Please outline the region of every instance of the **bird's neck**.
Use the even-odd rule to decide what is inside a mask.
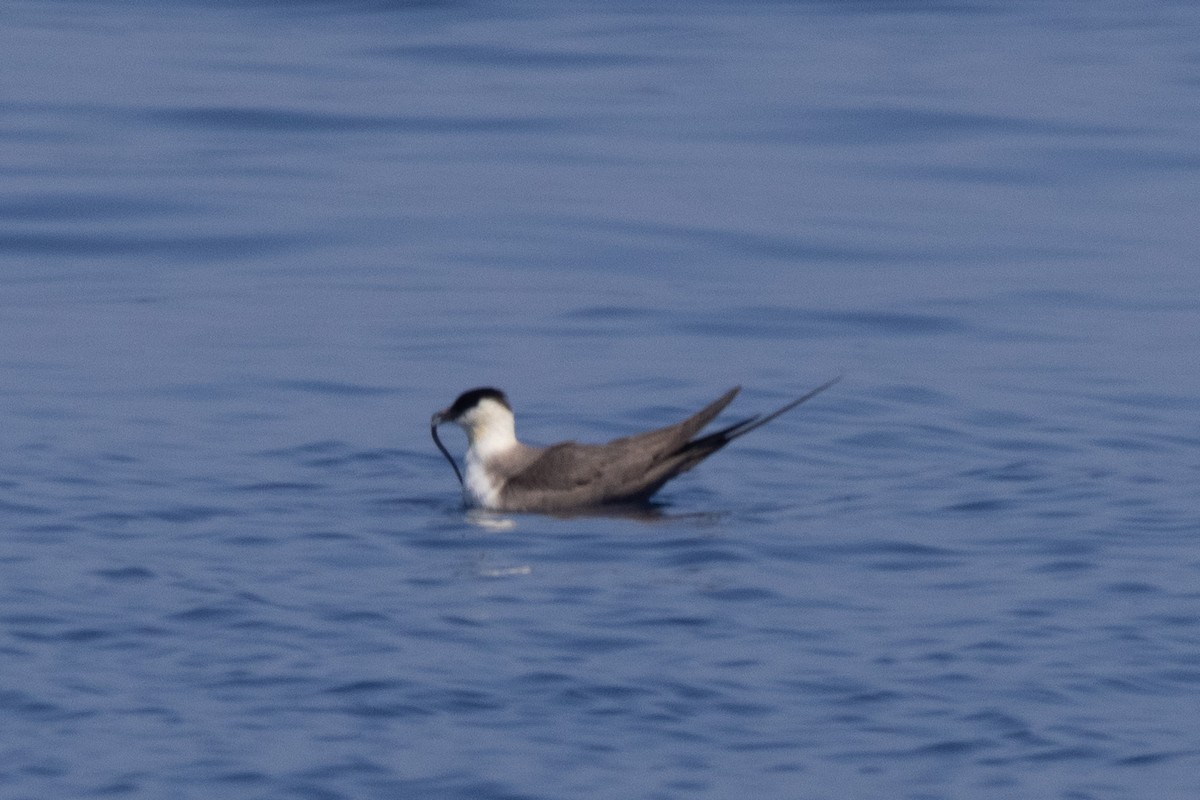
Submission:
[[[518,446],[518,441],[516,437],[514,420],[510,417],[506,419],[497,417],[488,420],[484,423],[471,427],[467,432],[470,453],[482,463],[486,463]]]
[[[491,418],[486,424],[479,424],[467,429],[469,447],[465,458],[464,494],[468,504],[475,507],[494,508],[498,506],[501,489],[504,481],[496,467],[503,458],[520,446],[515,434],[515,426],[512,418],[502,419]]]

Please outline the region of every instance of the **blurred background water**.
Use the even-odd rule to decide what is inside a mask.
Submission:
[[[0,42],[0,797],[273,798],[1195,798],[1200,776],[1200,268],[1200,10],[1188,2],[753,2],[749,3],[169,2],[9,0]],[[453,475],[427,439],[428,416],[469,386],[494,383],[510,393],[525,438],[598,440],[672,422],[736,383],[747,387],[731,414],[760,412],[840,372],[842,384],[666,487],[662,520],[515,518],[482,524],[462,511]]]

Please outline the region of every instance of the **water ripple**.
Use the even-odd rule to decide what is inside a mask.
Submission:
[[[25,0],[4,9],[5,112],[0,122],[0,400],[0,712],[5,726],[0,791],[6,797],[435,798],[710,797],[1192,797],[1200,764],[1197,555],[1200,400],[1195,177],[1200,159],[1193,4],[720,3],[697,6],[433,2],[71,3]],[[672,483],[646,514],[553,516],[468,514],[425,428],[431,411],[466,386],[501,382],[520,404],[518,426],[531,440],[617,436],[674,421],[716,387],[743,383],[759,411],[810,374],[851,379]]]
[[[576,124],[564,119],[506,116],[415,116],[351,115],[328,112],[311,112],[288,109],[269,109],[245,107],[192,107],[136,112],[146,121],[165,125],[173,128],[231,132],[260,132],[293,135],[303,134],[377,132],[450,136],[485,133],[546,133]]]
[[[377,52],[388,55],[447,64],[457,64],[474,68],[526,68],[531,70],[556,69],[591,69],[664,63],[668,58],[608,52],[587,52],[576,50],[557,50],[488,44],[441,44],[405,46]]]

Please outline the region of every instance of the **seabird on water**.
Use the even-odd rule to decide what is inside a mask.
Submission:
[[[678,424],[600,444],[584,444],[568,441],[545,447],[526,445],[516,439],[513,409],[504,393],[492,387],[475,388],[460,395],[449,407],[432,415],[431,432],[436,445],[450,462],[462,486],[468,505],[494,511],[521,512],[569,512],[607,506],[643,504],[669,480],[688,470],[735,439],[763,425],[827,389],[841,378],[835,378],[767,415],[755,415],[711,433],[693,438],[731,402],[741,387],[735,387],[696,413]],[[469,438],[464,475],[438,437],[437,427],[451,421],[463,428]]]

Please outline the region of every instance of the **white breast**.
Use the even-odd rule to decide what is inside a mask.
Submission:
[[[466,458],[463,493],[466,502],[469,506],[495,510],[499,504],[500,485],[492,479],[476,453],[472,450],[468,450]]]

